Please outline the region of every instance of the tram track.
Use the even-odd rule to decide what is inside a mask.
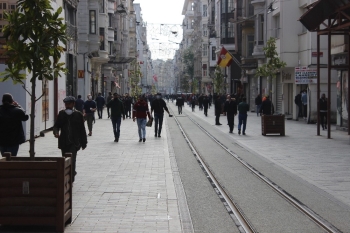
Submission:
[[[327,232],[336,233],[340,233],[341,231],[301,202],[301,201],[294,197],[260,172],[231,150],[216,138],[195,120],[194,118],[187,115],[187,118],[215,143],[242,165],[256,177],[282,197],[285,200],[306,216],[321,228]],[[237,203],[232,199],[230,193],[226,190],[225,186],[221,184],[219,180],[211,169],[209,165],[198,151],[195,145],[190,138],[178,118],[174,115],[175,121],[197,161],[218,195],[222,201],[231,217],[234,221],[240,232],[258,232],[251,223]]]

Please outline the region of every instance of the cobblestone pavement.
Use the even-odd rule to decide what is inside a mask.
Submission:
[[[248,113],[246,135],[238,135],[238,116],[235,117],[235,124],[233,134],[229,134],[229,129],[225,115],[220,117],[221,126],[215,126],[214,108],[208,109],[208,117],[205,117],[203,111],[199,111],[197,107],[194,113],[190,112],[190,107],[186,106],[186,114],[193,114],[207,121],[207,122],[225,133],[239,144],[252,152],[262,156],[274,163],[289,171],[333,196],[350,207],[350,137],[347,132],[336,130],[334,124],[331,128],[331,139],[327,139],[327,131],[321,130],[321,136],[317,136],[317,124],[308,124],[300,118],[300,121],[290,120],[285,120],[285,132],[286,136],[276,136],[272,135],[264,136],[261,133],[261,118],[257,116],[255,112]]]
[[[66,226],[66,233],[105,232],[182,232],[177,199],[171,167],[167,137],[167,129],[163,126],[162,138],[154,138],[153,128],[147,128],[146,143],[138,142],[137,124],[130,119],[122,120],[120,140],[117,144],[114,140],[111,121],[106,118],[106,113],[103,119],[97,119],[93,127],[93,134],[88,139],[88,145],[86,149],[78,152],[77,161],[77,174],[73,189],[73,224]],[[50,131],[36,140],[36,156],[62,156],[57,148],[57,140]],[[29,142],[20,146],[19,156],[28,156]],[[168,120],[165,118],[164,125]]]

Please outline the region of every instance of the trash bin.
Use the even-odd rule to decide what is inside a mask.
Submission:
[[[261,117],[262,131],[262,135],[266,136],[268,134],[280,134],[281,136],[285,136],[285,115],[264,115]]]

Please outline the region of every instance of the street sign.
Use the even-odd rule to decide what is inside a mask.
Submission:
[[[317,81],[317,69],[314,69],[306,67],[295,67],[295,84],[305,84],[316,83]]]

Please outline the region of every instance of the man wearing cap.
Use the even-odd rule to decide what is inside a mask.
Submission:
[[[19,146],[21,144],[25,141],[24,131],[23,130],[22,121],[28,121],[29,117],[16,101],[14,101],[12,95],[7,93],[3,95],[2,100],[3,105],[0,105],[0,149],[2,156],[6,152],[10,152],[12,156],[16,156],[18,152]]]
[[[164,100],[161,97],[161,93],[157,93],[156,98],[152,103],[151,106],[151,114],[152,114],[154,110],[155,129],[155,137],[161,137],[162,124],[163,122],[164,110],[170,115],[169,111]]]
[[[77,152],[80,148],[85,149],[87,145],[87,137],[84,124],[84,119],[82,113],[74,109],[75,102],[75,98],[71,96],[67,96],[63,101],[66,109],[59,112],[58,116],[53,128],[53,133],[56,138],[58,138],[58,148],[61,149],[62,155],[66,153],[72,153],[72,173],[73,177],[72,180],[74,183],[76,172],[76,160]]]
[[[119,141],[120,133],[121,118],[123,117],[123,120],[125,120],[125,111],[123,103],[119,98],[119,95],[116,93],[114,93],[114,97],[111,101],[107,103],[107,107],[109,107],[111,111],[111,117],[110,117],[112,122],[114,137],[114,142],[118,142]]]

